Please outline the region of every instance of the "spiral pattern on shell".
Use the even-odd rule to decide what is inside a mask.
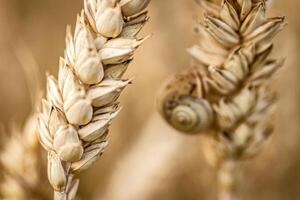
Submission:
[[[166,120],[176,129],[182,132],[193,134],[199,133],[209,128],[212,123],[213,119],[213,112],[209,104],[206,100],[194,97],[182,97],[178,102],[178,103],[171,112],[165,114],[169,114],[170,115],[165,115]]]
[[[203,97],[205,89],[203,87],[202,76],[201,71],[197,68],[190,68],[172,76],[161,89],[159,93],[157,101],[158,109],[163,118],[173,127],[179,131],[190,134],[194,134],[202,132],[206,130],[210,127],[213,122],[214,117],[213,116],[214,114],[210,103]]]
[[[158,109],[163,118],[173,127],[179,131],[189,134],[195,134],[200,133],[208,129],[211,125],[213,123],[214,115],[211,105],[203,97],[203,86],[200,72],[194,68],[190,68],[171,77],[161,89],[157,101]]]

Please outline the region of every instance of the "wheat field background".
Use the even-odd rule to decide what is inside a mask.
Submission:
[[[123,94],[120,101],[124,107],[121,113],[111,128],[111,140],[106,152],[97,164],[83,174],[79,193],[82,199],[109,200],[183,200],[216,199],[216,187],[214,170],[205,162],[201,149],[201,136],[187,136],[181,135],[170,128],[157,114],[155,104],[155,96],[163,81],[171,74],[178,72],[190,63],[190,59],[185,49],[197,41],[192,31],[195,19],[199,10],[193,0],[152,0],[149,10],[150,21],[146,26],[141,35],[154,34],[137,52],[135,58],[125,77],[134,77],[134,81]],[[276,78],[274,88],[280,95],[275,122],[276,126],[274,135],[259,156],[243,164],[242,177],[243,181],[240,185],[239,196],[246,200],[255,199],[260,200],[298,200],[300,195],[300,131],[300,77],[300,43],[299,0],[274,0],[270,15],[283,15],[287,17],[288,25],[282,33],[275,39],[275,55],[288,58],[285,65]],[[58,67],[58,56],[63,55],[65,31],[66,24],[72,24],[77,13],[82,6],[83,2],[79,0],[0,0],[0,122],[7,124],[13,120],[18,121],[23,121],[31,110],[29,92],[32,88],[26,87],[25,75],[22,70],[21,65],[15,54],[15,49],[20,41],[30,49],[40,68],[43,84],[46,71],[56,74]]]

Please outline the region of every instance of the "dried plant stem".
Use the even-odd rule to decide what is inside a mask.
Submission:
[[[54,200],[67,200],[67,193],[65,192],[60,192],[54,191]]]
[[[62,191],[60,192],[58,191],[54,191],[54,200],[68,200],[68,193],[69,195],[68,189],[72,188],[71,187],[72,182],[73,178],[73,175],[69,174],[66,176],[67,178],[66,188]]]
[[[219,195],[219,200],[237,200],[236,193],[236,187],[238,179],[239,167],[239,161],[237,160],[230,160],[225,162],[224,162],[219,166],[217,176],[218,174],[218,182],[219,190],[218,197]]]
[[[233,191],[221,191],[223,190],[219,191],[219,200],[237,200],[237,199]]]

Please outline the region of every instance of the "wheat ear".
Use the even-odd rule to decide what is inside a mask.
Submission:
[[[235,192],[238,168],[241,160],[254,156],[262,147],[268,137],[272,132],[272,123],[270,123],[270,115],[274,107],[275,96],[268,86],[274,74],[283,64],[283,59],[269,59],[273,47],[272,38],[285,26],[284,17],[266,18],[267,1],[261,0],[223,0],[221,6],[210,1],[198,0],[198,2],[205,11],[204,20],[197,25],[196,32],[199,37],[199,43],[188,50],[196,62],[197,66],[177,75],[167,82],[167,86],[163,88],[159,98],[159,109],[161,114],[172,126],[181,131],[192,134],[206,131],[208,137],[205,141],[204,152],[209,161],[217,168],[220,186],[220,199],[225,200],[236,199]]]
[[[148,19],[147,12],[142,12],[151,0],[84,0],[84,9],[78,16],[74,34],[72,35],[70,25],[67,29],[65,55],[60,60],[59,71],[57,80],[51,75],[47,75],[47,98],[42,101],[42,110],[39,117],[39,136],[41,144],[48,152],[48,178],[55,192],[55,200],[75,199],[78,182],[73,176],[90,167],[100,156],[107,145],[108,128],[120,109],[117,100],[124,88],[129,84],[131,80],[122,80],[121,78],[133,57],[134,51],[142,44],[145,39],[138,39],[137,35]]]
[[[25,200],[29,199],[38,200],[49,200],[47,188],[43,187],[44,183],[44,178],[40,169],[42,165],[39,163],[38,159],[41,155],[41,150],[36,132],[37,130],[37,115],[35,113],[28,117],[23,126],[18,123],[13,123],[9,130],[8,129],[9,134],[3,134],[7,131],[5,130],[0,134],[3,135],[3,146],[1,147],[0,158],[1,170],[3,175],[3,179],[0,184],[0,189],[1,199],[12,200]],[[27,85],[30,90],[30,94],[32,107],[36,107],[41,97],[40,78],[39,68],[31,52],[22,41],[18,41],[15,50],[16,56],[25,74]]]
[[[51,199],[47,197],[47,191],[43,185],[43,177],[41,172],[39,169],[40,164],[38,159],[41,155],[38,139],[36,136],[36,129],[37,125],[36,121],[36,117],[37,116],[33,115],[28,118],[23,128],[16,124],[13,124],[9,131],[9,136],[5,138],[5,142],[1,151],[0,156],[0,161],[2,169],[3,175],[3,179],[0,185],[1,198],[9,200],[15,200],[13,199],[24,200],[30,199],[37,200],[47,200]]]

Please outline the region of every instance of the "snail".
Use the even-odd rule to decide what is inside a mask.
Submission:
[[[167,82],[161,90],[157,100],[157,104],[159,112],[166,121],[174,128],[184,133],[191,134],[195,134],[200,133],[208,129],[212,125],[214,117],[213,111],[210,104],[204,97],[204,92],[205,88],[202,80],[201,71],[197,68],[192,68],[181,73],[177,74],[167,81]]]

